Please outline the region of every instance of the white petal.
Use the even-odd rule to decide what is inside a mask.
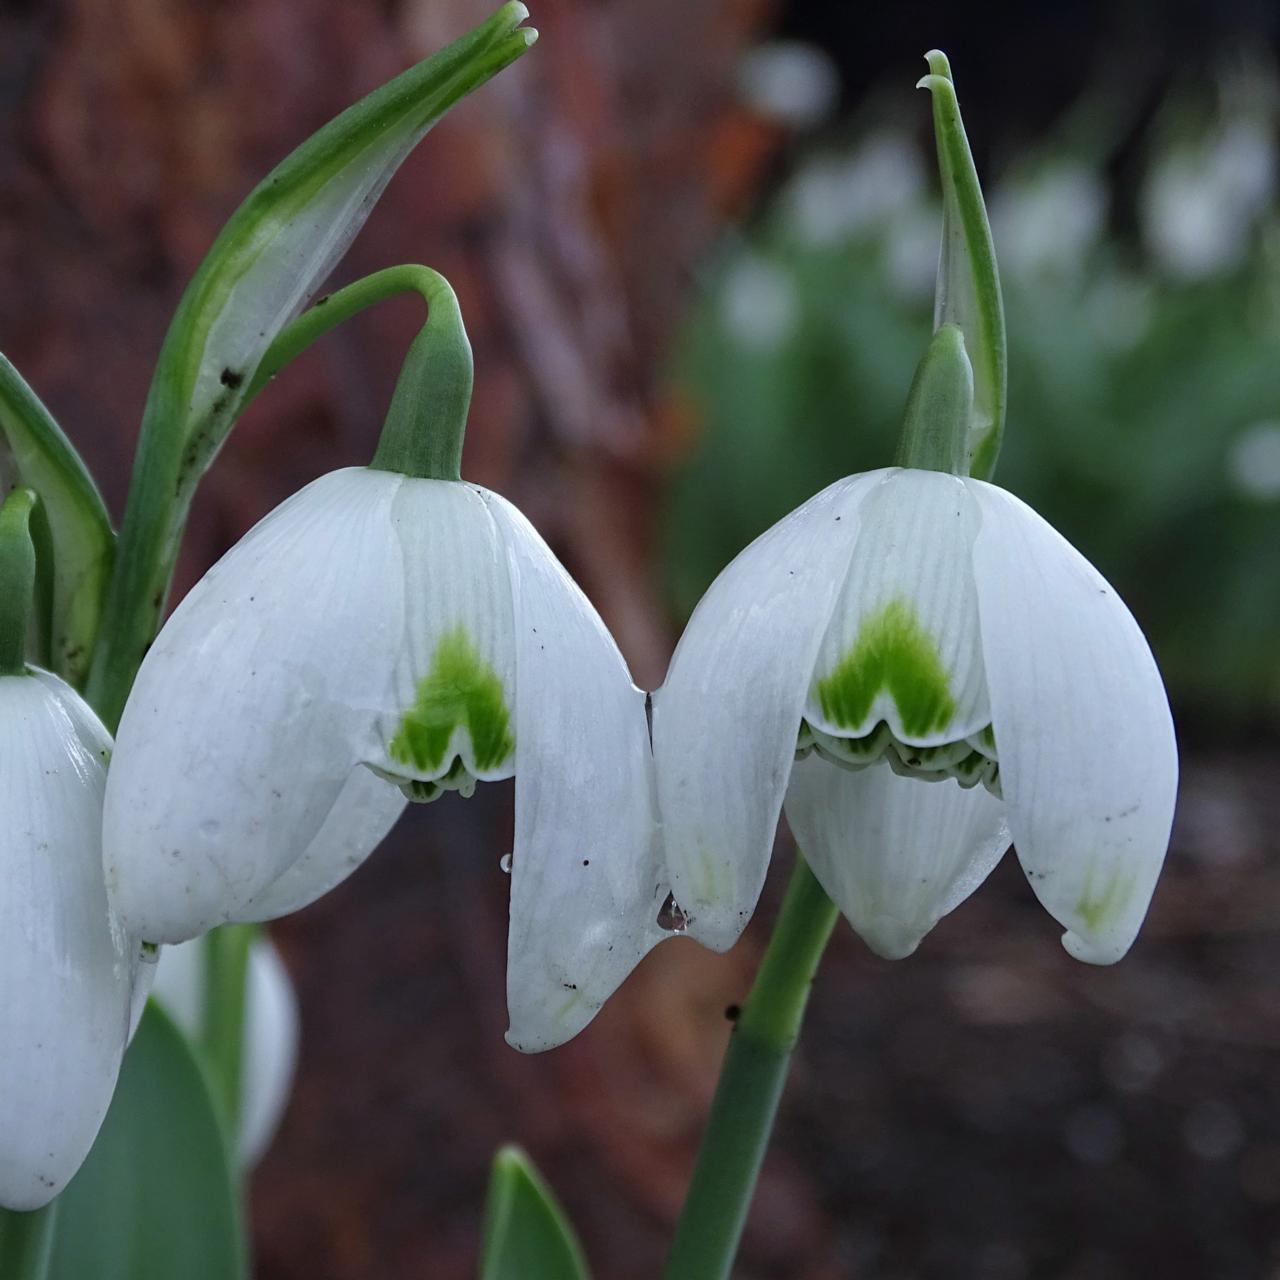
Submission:
[[[0,845],[0,1110],[0,1205],[21,1211],[40,1207],[58,1193],[79,1167],[96,1136],[112,1094],[128,1031],[132,947],[111,918],[101,871],[100,823],[109,737],[80,697],[54,676],[42,674],[0,678],[0,806],[6,833]]]
[[[840,768],[814,755],[795,763],[785,809],[798,845],[820,883],[874,952],[890,960],[910,955],[942,916],[954,909],[982,883],[1011,844],[1003,804],[981,786],[963,790],[954,780],[922,781],[897,775],[883,762],[855,771]]]
[[[721,573],[697,607],[679,643],[663,686],[653,697],[653,740],[667,864],[676,900],[687,916],[689,935],[719,951],[731,946],[746,925],[763,885],[817,651],[849,565],[863,500],[892,472],[880,471],[841,480],[815,496],[752,543]]]
[[[1148,644],[1123,602],[1090,564],[1030,508],[998,487],[970,480],[981,507],[983,523],[973,552],[1001,784],[1018,855],[1040,901],[1068,931],[1062,942],[1075,957],[1094,963],[1111,963],[1127,952],[1143,919],[1166,852],[1176,796],[1178,765],[1175,739],[1166,693]]]
[[[237,912],[235,919],[244,922],[261,922],[282,917],[313,903],[347,878],[381,843],[408,803],[400,789],[360,765],[351,771],[327,817],[307,848],[285,872]]]
[[[297,1059],[299,1020],[296,996],[284,965],[274,945],[264,936],[252,940],[247,976],[238,1148],[242,1166],[251,1168],[265,1151],[278,1126],[288,1099]],[[204,1015],[207,941],[201,938],[163,949],[153,993],[188,1036],[195,1038],[201,1034]]]
[[[309,848],[356,763],[374,754],[373,722],[386,700],[392,665],[402,632],[404,571],[389,512],[402,476],[351,468],[318,479],[264,519],[195,586],[167,623],[142,666],[121,723],[107,789],[104,828],[105,868],[112,899],[131,932],[153,942],[180,942],[235,917]]]
[[[819,651],[805,709],[808,722],[828,733],[853,738],[864,736],[883,721],[900,742],[926,747],[961,741],[990,723],[972,568],[972,547],[979,525],[978,509],[961,479],[931,471],[903,470],[894,473],[868,497],[861,510],[857,550]]]
[[[511,776],[515,766],[511,719],[514,709],[515,660],[511,590],[504,548],[481,491],[467,483],[407,478],[397,493],[390,514],[405,566],[405,608],[392,699],[379,724],[379,750],[370,763],[390,775],[430,781],[445,776],[457,757],[472,777],[494,780]]]
[[[655,921],[667,891],[656,834],[652,772],[643,693],[633,686],[625,662],[597,613],[521,513],[495,494],[485,494],[508,554],[516,632],[516,803],[508,958],[509,1043],[525,1052],[550,1048],[577,1034],[663,933]]]
[[[276,948],[265,938],[258,938],[251,947],[246,1009],[247,1029],[238,1139],[239,1154],[243,1167],[250,1168],[260,1160],[274,1138],[289,1099],[297,1062],[300,1030],[297,998],[290,977]]]

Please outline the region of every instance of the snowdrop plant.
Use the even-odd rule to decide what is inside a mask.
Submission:
[[[77,451],[18,372],[0,356],[0,492],[13,491],[0,515],[0,786],[9,823],[0,898],[0,1270],[7,1280],[116,1274],[182,1275],[187,1280],[235,1280],[248,1270],[233,1143],[255,1151],[253,1092],[241,1092],[258,941],[252,925],[212,931],[204,940],[201,1024],[192,1044],[155,1004],[142,1011],[159,946],[231,918],[258,919],[309,901],[367,854],[404,804],[403,790],[422,798],[538,760],[543,733],[582,728],[583,696],[560,699],[554,724],[528,722],[544,661],[574,662],[597,681],[588,729],[617,712],[624,727],[613,784],[640,798],[613,807],[626,835],[611,847],[652,862],[650,796],[643,704],[598,620],[523,519],[494,496],[440,478],[456,455],[470,382],[470,354],[458,323],[449,359],[408,364],[376,469],[326,478],[267,525],[185,608],[213,626],[218,596],[239,604],[239,586],[270,571],[268,549],[285,550],[278,586],[305,592],[317,566],[300,542],[325,557],[345,534],[355,534],[356,563],[344,562],[381,610],[360,633],[371,675],[353,678],[362,656],[341,649],[341,590],[316,598],[333,611],[309,638],[314,680],[300,680],[283,649],[257,720],[299,802],[273,812],[268,775],[258,843],[225,879],[226,901],[213,903],[203,879],[217,860],[195,842],[174,870],[189,876],[193,902],[184,919],[159,881],[150,897],[129,874],[134,852],[103,854],[103,809],[109,762],[113,794],[139,785],[159,826],[153,788],[125,755],[118,771],[111,740],[160,620],[192,496],[245,405],[304,345],[363,306],[421,284],[421,270],[392,268],[306,310],[402,161],[450,106],[522,55],[535,40],[523,5],[511,1],[469,33],[347,109],[280,163],[231,217],[183,295],[155,367],[119,536]],[[541,944],[532,910],[529,930],[512,939],[532,974],[526,1047],[540,1047],[577,1030],[604,996],[596,970],[574,991],[574,947]],[[548,825],[529,813],[560,802],[552,782],[522,801],[525,861],[515,891],[543,904],[570,885],[537,845]],[[594,885],[574,880],[575,905],[630,896],[638,866],[601,859]],[[227,839],[255,830],[255,819],[224,778],[215,819]],[[265,656],[284,629],[248,611],[238,653]],[[423,444],[408,430],[420,407],[454,431],[419,468]],[[163,686],[164,653],[175,632],[160,647],[129,722],[146,723],[148,691]],[[425,344],[447,327],[453,295],[437,280]],[[419,553],[429,539],[453,539],[456,556],[432,575]],[[354,703],[383,679],[407,697],[397,706],[392,691],[360,721]],[[204,768],[215,751],[242,750],[224,731],[187,762]],[[424,612],[457,605],[460,612],[437,631],[416,626]],[[545,660],[528,636],[545,625],[560,636]],[[336,757],[346,748],[370,762],[342,779]],[[557,962],[565,967],[551,996],[535,986]],[[236,707],[268,688],[249,676]],[[624,773],[642,759],[640,787]],[[267,855],[264,840],[290,836]]]
[[[478,782],[517,777],[508,976],[511,1044],[528,1051],[555,1046],[579,1031],[662,933],[656,921],[666,891],[655,834],[645,703],[602,621],[526,519],[501,496],[459,479],[459,466],[471,385],[471,354],[454,294],[440,275],[415,268],[431,313],[400,378],[373,465],[325,475],[268,516],[219,562],[180,604],[143,662],[120,725],[103,820],[106,875],[113,904],[130,929],[156,943],[184,942],[226,922],[268,920],[307,905],[349,874],[376,846],[408,800],[431,801],[449,789],[470,796]],[[324,305],[326,325],[352,304],[340,293]]]
[[[1177,785],[1177,754],[1167,696],[1149,647],[1129,611],[1095,569],[1028,506],[990,482],[1005,418],[1004,314],[989,227],[946,59],[928,54],[943,195],[943,234],[932,339],[908,396],[897,466],[838,480],[761,536],[723,571],[694,612],[654,703],[653,738],[669,875],[690,935],[718,950],[733,944],[755,909],[783,803],[802,855],[755,990],[739,1017],[667,1276],[727,1276],[814,968],[839,909],[874,951],[893,960],[910,955],[933,925],[981,883],[1013,841],[1035,894],[1065,929],[1063,945],[1078,960],[1108,964],[1125,955],[1142,922],[1167,848]]]

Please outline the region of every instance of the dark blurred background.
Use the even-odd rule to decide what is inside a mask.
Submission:
[[[887,463],[911,373],[926,338],[939,225],[928,97],[912,89],[932,45],[949,52],[996,229],[1010,326],[1010,423],[999,479],[1039,508],[1115,582],[1148,632],[1169,680],[1185,756],[1174,846],[1146,928],[1129,959],[1107,971],[1070,962],[1011,859],[906,962],[880,962],[842,925],[824,965],[737,1273],[745,1279],[1280,1277],[1280,358],[1280,222],[1276,200],[1279,10],[1274,3],[857,5],[819,1],[537,0],[538,48],[442,123],[401,171],[341,269],[341,281],[399,261],[427,261],[455,281],[478,357],[466,473],[521,504],[606,616],[642,685],[656,685],[686,612],[720,567],[755,534],[836,475]],[[303,1061],[284,1124],[252,1187],[260,1280],[450,1279],[472,1273],[489,1157],[501,1141],[521,1141],[555,1184],[605,1280],[655,1276],[678,1208],[729,1027],[723,1011],[747,991],[784,868],[780,857],[758,920],[728,957],[678,941],[659,947],[589,1029],[563,1050],[524,1059],[502,1044],[509,785],[413,810],[378,855],[343,888],[273,930],[303,1001]],[[118,515],[151,365],[180,291],[224,219],[267,167],[346,103],[483,17],[486,0],[6,0],[0,18],[0,341],[85,453]],[[177,594],[272,505],[321,471],[367,459],[417,312],[408,301],[361,317],[289,369],[239,426],[197,498]]]

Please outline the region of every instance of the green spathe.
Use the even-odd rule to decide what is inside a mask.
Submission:
[[[863,621],[854,646],[829,675],[818,681],[817,694],[823,714],[832,724],[851,730],[863,725],[880,690],[888,690],[898,709],[904,734],[918,738],[944,730],[951,722],[956,709],[947,674],[931,638],[906,600],[896,599]]]
[[[392,759],[425,773],[433,773],[443,765],[456,728],[464,727],[470,736],[475,769],[491,770],[502,764],[514,751],[514,739],[510,729],[510,715],[504,699],[501,679],[480,657],[461,624],[444,633],[439,640],[429,672],[419,683],[414,704],[405,714],[399,728],[387,748]]]

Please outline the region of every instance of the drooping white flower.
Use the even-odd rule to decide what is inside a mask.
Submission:
[[[0,845],[0,1138],[0,1206],[20,1210],[38,1209],[59,1193],[86,1157],[108,1108],[131,1027],[132,998],[137,977],[139,1012],[152,965],[138,967],[138,951],[110,912],[101,869],[101,804],[112,741],[98,719],[73,689],[54,675],[30,667],[26,673],[0,676],[0,805],[6,833]]]
[[[122,719],[106,797],[104,842],[108,892],[129,929],[153,942],[181,942],[225,922],[269,919],[301,907],[337,884],[370,853],[398,816],[408,795],[426,800],[452,789],[469,796],[477,781],[517,777],[508,984],[511,1043],[525,1051],[549,1047],[575,1034],[662,933],[655,920],[667,888],[658,870],[644,696],[631,682],[623,659],[595,611],[523,516],[500,496],[470,484],[354,467],[317,479],[264,519],[197,584],[166,624],[142,666]],[[429,880],[417,890],[430,908]]]
[[[236,1146],[242,1166],[252,1168],[265,1153],[278,1128],[290,1094],[298,1056],[299,1017],[296,993],[281,957],[269,938],[258,936],[250,942],[246,986],[240,1107]],[[162,949],[152,993],[188,1035],[194,1038],[200,1034],[205,1004],[205,969],[208,947],[204,938]]]
[[[1013,840],[1036,896],[1064,928],[1067,951],[1086,962],[1111,963],[1128,950],[1145,914],[1168,845],[1177,781],[1176,749],[1167,698],[1150,650],[1126,606],[1087,561],[1025,504],[993,484],[935,471],[892,468],[839,480],[756,540],[720,575],[694,613],[654,704],[653,726],[659,796],[672,888],[693,937],[720,950],[732,944],[756,906],[785,793],[789,820],[816,876],[870,946],[888,957],[909,954],[932,925],[973,890]]]

